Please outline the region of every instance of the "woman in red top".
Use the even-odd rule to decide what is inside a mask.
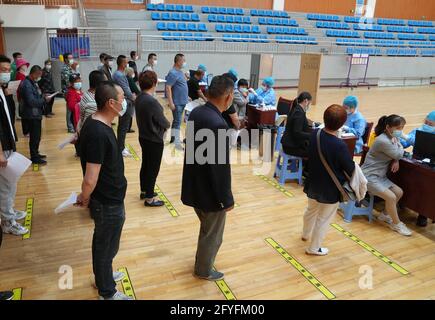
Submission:
[[[74,128],[77,129],[77,125],[79,121],[80,117],[80,102],[83,94],[81,90],[82,86],[81,78],[79,74],[72,74],[69,79],[70,85],[66,94],[67,107],[71,111],[73,119]]]

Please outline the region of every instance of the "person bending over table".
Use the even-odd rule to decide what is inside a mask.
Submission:
[[[347,119],[345,124],[343,127],[343,131],[347,133],[351,133],[356,136],[358,140],[357,139],[355,150],[355,154],[361,154],[364,142],[362,138],[365,132],[367,123],[365,119],[359,111],[358,106],[359,103],[357,97],[353,96],[347,96],[342,103],[345,108],[347,113]]]
[[[250,104],[259,105],[276,105],[276,95],[274,90],[273,87],[275,83],[274,79],[272,77],[268,77],[263,80],[262,86],[255,91],[252,88],[248,91],[250,91],[249,98],[249,102]]]

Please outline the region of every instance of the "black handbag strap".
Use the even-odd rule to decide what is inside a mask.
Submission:
[[[318,153],[322,163],[333,181],[338,189],[342,195],[344,201],[346,201],[350,200],[350,198],[339,181],[332,169],[330,167],[323,155],[321,151],[320,142],[320,135],[322,130],[320,128],[317,133],[317,147]]]

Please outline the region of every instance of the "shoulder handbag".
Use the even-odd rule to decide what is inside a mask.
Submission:
[[[340,202],[355,201],[356,201],[356,195],[349,183],[350,178],[347,174],[345,171],[344,173],[348,181],[344,182],[343,185],[341,184],[331,168],[330,167],[323,155],[321,151],[320,142],[320,135],[322,130],[320,128],[317,133],[317,147],[319,156],[325,168],[333,181],[340,192],[341,193]]]

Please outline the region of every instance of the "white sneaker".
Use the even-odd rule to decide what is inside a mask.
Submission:
[[[307,255],[313,255],[324,256],[328,254],[329,252],[330,251],[326,248],[320,248],[316,251],[310,250],[311,249],[306,249],[306,251],[305,251]]]
[[[23,235],[28,233],[29,231],[28,229],[24,227],[20,224],[13,220],[11,220],[11,221],[3,223],[2,222],[2,227],[3,233],[16,235],[19,236]]]
[[[402,222],[397,223],[399,224],[391,224],[390,227],[393,230],[397,232],[402,235],[406,236],[410,236],[412,235],[412,231],[408,229],[406,225]]]
[[[132,157],[132,155],[129,150],[125,148],[122,152],[123,157]]]
[[[14,210],[15,216],[16,214],[15,220],[19,220],[23,219],[27,216],[27,212],[24,211]]]
[[[388,214],[382,213],[377,217],[377,220],[384,222],[390,225],[394,222],[393,221],[391,217]]]
[[[114,271],[113,274],[113,278],[115,282],[119,282],[123,280],[125,278],[126,274],[122,272]]]
[[[134,299],[120,292],[118,290],[113,296],[109,298],[105,298],[101,296],[100,295],[99,300],[132,300]]]

